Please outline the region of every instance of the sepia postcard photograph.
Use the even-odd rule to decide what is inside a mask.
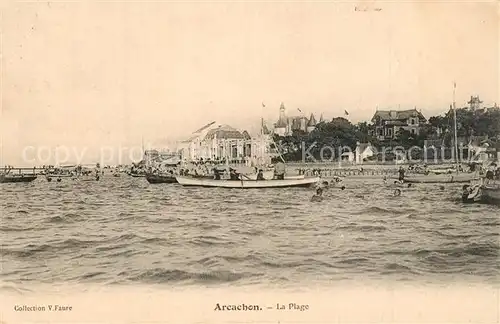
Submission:
[[[9,0],[0,2],[0,324],[51,323],[295,323],[500,323],[500,1],[470,0],[249,1],[87,0]]]

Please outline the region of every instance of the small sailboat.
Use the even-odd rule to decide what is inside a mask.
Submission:
[[[260,133],[260,150],[259,154],[260,158],[260,165],[255,166],[256,171],[262,170],[263,178],[266,180],[271,180],[275,179],[277,173],[283,173],[283,180],[296,180],[305,179],[305,175],[302,174],[296,175],[287,174],[285,168],[286,163],[281,153],[278,148],[278,145],[274,141],[272,135],[265,141],[265,137],[269,135],[267,128],[265,126],[263,117],[261,118]],[[268,160],[269,163],[271,154],[269,150],[269,146],[265,143],[270,139],[275,147],[280,158],[282,163],[279,163],[283,169],[280,171],[276,169],[276,165],[274,166],[267,165],[264,161]],[[258,172],[249,174],[245,174],[242,178],[243,181],[256,181],[257,179]]]
[[[413,183],[427,183],[431,184],[442,183],[469,183],[475,180],[479,180],[479,175],[475,172],[460,172],[460,163],[458,151],[457,125],[456,106],[455,97],[456,83],[454,83],[453,96],[453,107],[452,105],[454,124],[454,155],[456,164],[454,168],[428,170],[423,174],[418,174],[404,178],[404,182]]]

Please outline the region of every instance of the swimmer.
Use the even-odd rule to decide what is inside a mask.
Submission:
[[[470,185],[464,185],[462,188],[462,202],[466,203],[473,202],[474,202],[477,194],[477,191],[475,196],[474,194],[474,197],[470,197],[470,195],[472,195],[476,186],[471,187]]]
[[[334,177],[334,181],[337,182],[337,183],[342,181],[342,179],[338,177]]]
[[[319,183],[316,186],[317,189],[321,189],[324,190],[328,189],[329,185],[328,181],[323,181]]]
[[[323,195],[322,197],[323,190],[322,188],[318,188],[316,191],[316,194],[312,196],[311,201],[312,202],[319,202],[323,200]]]
[[[394,180],[393,186],[396,187],[401,187],[405,184],[401,181],[396,180],[395,182]]]
[[[396,196],[400,196],[401,194],[401,190],[399,189],[395,189],[393,195]]]
[[[344,186],[343,186],[339,189],[344,190],[347,188]]]
[[[444,190],[446,188],[444,186],[440,186],[440,190]]]
[[[413,185],[411,183],[408,183],[407,187],[409,188]]]

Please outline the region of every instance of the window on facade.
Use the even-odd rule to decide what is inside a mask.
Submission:
[[[411,129],[411,133],[414,134],[416,133],[416,130],[415,129]]]

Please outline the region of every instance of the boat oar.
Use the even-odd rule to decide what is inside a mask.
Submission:
[[[243,174],[240,174],[241,176],[246,178],[248,180],[253,180],[247,176]]]

